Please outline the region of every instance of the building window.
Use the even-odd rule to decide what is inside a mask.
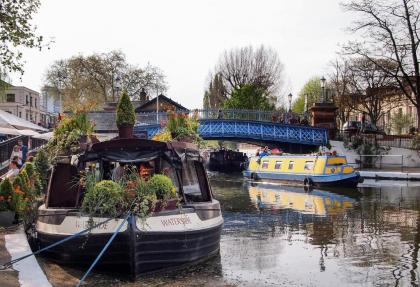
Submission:
[[[263,161],[262,163],[262,167],[263,169],[267,169],[268,167],[269,162],[267,161]]]
[[[23,113],[19,112],[19,117],[22,118],[22,114]]]
[[[294,163],[294,161],[289,161],[288,168],[289,170],[293,169]]]
[[[313,170],[314,165],[314,161],[306,161],[304,166],[304,170],[309,170],[307,171]]]
[[[29,103],[29,99],[27,94],[26,96],[26,105],[30,104]]]
[[[26,114],[26,120],[29,120],[29,115],[27,111]]]
[[[275,167],[273,168],[277,169],[281,169],[282,161],[276,161],[275,163]]]
[[[35,109],[37,106],[37,99],[35,97]]]
[[[33,104],[33,99],[31,95],[30,100],[30,105],[32,108]]]
[[[15,94],[7,94],[6,97],[6,101],[9,102],[15,102]]]

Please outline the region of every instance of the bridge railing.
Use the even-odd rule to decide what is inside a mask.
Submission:
[[[201,120],[219,119],[252,121],[267,122],[272,122],[289,124],[299,124],[301,123],[308,124],[310,121],[308,113],[298,113],[279,111],[269,111],[247,110],[221,109],[198,109],[187,112],[176,112],[178,113],[187,114],[190,116],[194,116]],[[145,113],[139,113],[136,115],[138,124],[160,124],[166,122],[168,118],[168,114],[165,112],[156,113],[150,112]]]

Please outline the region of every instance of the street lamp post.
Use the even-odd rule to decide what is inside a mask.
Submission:
[[[320,79],[321,93],[321,103],[325,103],[325,86],[326,80],[324,76]]]
[[[118,102],[119,94],[119,93],[121,89],[121,78],[117,75],[115,79],[115,85],[116,99]]]
[[[288,110],[290,114],[292,107],[292,98],[293,96],[290,92],[288,96],[289,106],[289,110]]]

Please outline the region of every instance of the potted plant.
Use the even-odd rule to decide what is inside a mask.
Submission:
[[[15,219],[16,213],[16,209],[20,206],[17,202],[20,197],[14,194],[13,187],[9,179],[5,178],[0,185],[0,227],[8,227],[12,225]]]
[[[102,180],[94,184],[86,183],[86,193],[82,205],[82,210],[87,213],[91,215],[97,215],[118,216],[125,207],[125,194],[123,189],[120,184],[110,180]]]
[[[157,199],[154,211],[159,211],[163,209],[171,209],[176,207],[178,202],[177,192],[176,188],[169,177],[165,175],[159,174],[155,174],[147,183],[147,187],[151,193],[155,194]]]
[[[119,130],[119,138],[128,138],[132,137],[133,133],[133,129],[135,122],[135,113],[134,108],[132,104],[128,95],[127,91],[124,90],[118,103],[116,113],[116,123]]]

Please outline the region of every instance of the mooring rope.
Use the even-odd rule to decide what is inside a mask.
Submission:
[[[102,256],[111,244],[114,239],[119,232],[122,227],[129,218],[131,216],[131,212],[128,212],[127,216],[125,218],[121,224],[116,228],[113,234],[101,251],[96,258],[89,268],[80,280],[76,287],[80,287],[80,285],[81,285],[98,262]]]
[[[10,268],[16,263],[31,256],[37,255],[37,254],[61,244],[75,238],[87,232],[92,230],[97,227],[103,225],[103,224],[115,219],[116,218],[108,218],[108,219],[102,222],[92,226],[79,232],[69,236],[59,241],[45,247],[29,254],[23,256],[0,265],[0,270],[4,270]]]

